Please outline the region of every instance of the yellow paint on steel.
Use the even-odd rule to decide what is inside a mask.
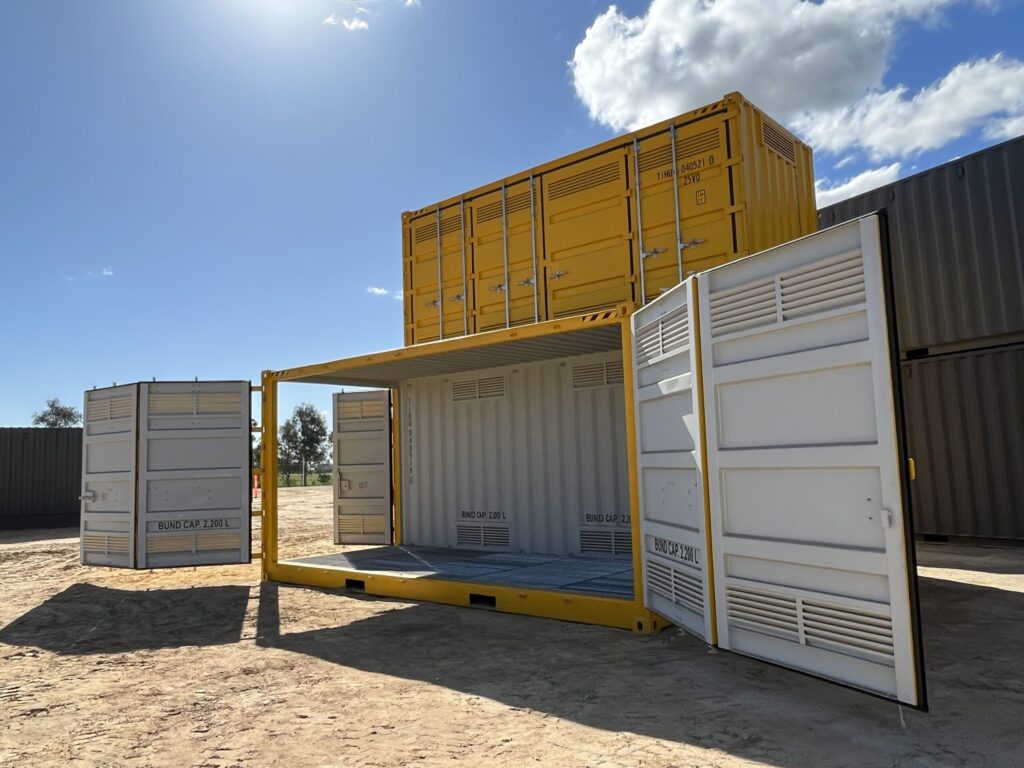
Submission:
[[[705,555],[706,578],[708,587],[710,635],[708,640],[711,645],[718,645],[717,609],[713,561],[713,540],[711,524],[710,493],[710,480],[708,474],[708,458],[706,427],[706,419],[699,417],[700,433],[700,445],[702,488],[704,503]],[[691,279],[689,285],[689,315],[693,324],[693,336],[696,340],[695,348],[696,366],[695,381],[693,388],[695,399],[693,404],[695,413],[701,413],[705,402],[705,393],[703,387],[702,354],[699,298],[696,279]]]
[[[262,422],[264,429],[261,452],[261,464],[263,476],[261,534],[261,569],[263,579],[269,579],[278,557],[278,501],[277,420],[277,383],[269,370],[262,373],[263,396],[262,401]]]
[[[426,578],[405,577],[278,562],[269,570],[269,579],[278,582],[332,589],[344,587],[352,581],[362,582],[364,593],[371,595],[468,607],[471,603],[471,594],[494,598],[494,608],[502,612],[556,619],[588,624],[635,630],[635,602],[630,599],[620,599],[581,594]]]
[[[630,321],[625,317],[622,321],[622,341],[623,383],[626,431],[626,442],[630,513],[630,524],[633,558],[633,578],[635,611],[637,616],[634,631],[652,632],[658,623],[653,613],[647,609],[644,603],[643,560],[642,555],[644,543],[641,528],[641,512],[639,500],[639,475],[636,452],[637,440],[635,408],[633,395],[634,389],[634,358]]]
[[[917,478],[916,467],[916,463],[914,458],[908,458],[908,463],[909,479],[914,482]]]
[[[591,327],[617,324],[632,313],[634,307],[629,302],[607,310],[537,323],[465,336],[306,366],[265,372],[272,381],[286,381],[312,378],[321,375],[343,374],[347,370],[353,370],[367,365],[397,361],[413,361],[445,352],[473,349],[503,342],[547,336]]]
[[[438,338],[441,310],[445,337],[534,321],[533,295],[537,289],[537,320],[560,317],[629,302],[643,304],[678,283],[681,275],[711,268],[817,230],[812,150],[736,92],[708,105],[406,214],[402,217],[405,344],[410,345]],[[537,238],[536,274],[531,234]],[[468,323],[463,327],[462,306],[468,306]],[[536,185],[535,195],[530,195],[531,179]]]
[[[400,546],[403,542],[402,491],[402,439],[400,401],[400,392],[399,388],[393,388],[391,392],[392,408],[392,486],[393,512],[393,543]]]

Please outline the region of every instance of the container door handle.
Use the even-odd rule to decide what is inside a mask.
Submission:
[[[96,495],[95,491],[87,491],[77,498],[81,501],[84,501],[88,503],[94,502],[96,499]]]
[[[551,279],[556,281],[563,277],[568,272],[557,270],[551,274]]]
[[[643,258],[647,258],[655,256],[665,252],[667,250],[664,248],[653,248],[642,253]]]
[[[451,297],[452,302],[453,301],[460,302],[465,301],[465,295],[461,293],[460,293]]]
[[[501,283],[491,287],[490,290],[493,292],[506,292],[506,283]]]
[[[694,238],[687,242],[680,244],[680,248],[684,249],[687,248],[693,248],[705,242],[705,239]]]
[[[429,308],[435,308],[439,306],[439,301],[435,299],[426,303],[425,306]]]

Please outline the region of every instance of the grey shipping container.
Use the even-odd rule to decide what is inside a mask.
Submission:
[[[1024,340],[1024,136],[1019,137],[819,210],[818,228],[825,228],[885,208],[888,216],[900,349],[903,357],[913,357]]]
[[[5,530],[73,526],[78,524],[80,509],[78,498],[80,493],[82,462],[82,428],[0,428],[0,528]]]
[[[1024,343],[1002,347],[903,361],[901,368],[909,455],[916,459],[917,479],[911,485],[916,532],[925,534],[1024,539],[1024,391]]]

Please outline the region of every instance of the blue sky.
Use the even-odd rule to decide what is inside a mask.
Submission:
[[[52,396],[78,405],[85,388],[142,379],[253,378],[260,372],[401,345],[401,301],[367,289],[400,289],[400,213],[740,90],[814,144],[821,198],[836,199],[1024,132],[1024,8],[1020,2],[800,0],[723,0],[711,5],[679,0],[609,4],[593,2],[389,0],[180,0],[169,2],[8,0],[0,5],[0,312],[4,365],[0,425],[22,425]],[[284,411],[303,399],[327,408],[327,392],[294,386],[282,394]]]

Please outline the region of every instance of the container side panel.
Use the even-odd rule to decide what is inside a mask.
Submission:
[[[628,556],[630,552],[628,485],[624,442],[625,426],[621,358],[611,352],[518,366],[487,369],[464,374],[402,382],[404,542],[412,544],[535,554]]]
[[[1024,331],[1024,138],[1018,138],[822,209],[818,214],[819,226],[826,227],[884,208],[887,212],[901,352],[922,351],[933,354],[958,347],[977,347],[1020,340]]]
[[[140,569],[249,562],[251,541],[250,444],[250,384],[246,381],[204,382],[157,382],[140,384],[140,428],[139,451],[137,564]]]
[[[135,566],[136,504],[136,457],[138,433],[137,416],[138,385],[133,384],[87,391],[84,398],[81,488],[81,561],[83,565],[102,565],[131,568]]]
[[[925,534],[1024,539],[1024,405],[1024,344],[906,361],[901,365],[908,438],[908,454],[916,460],[917,476],[912,488],[916,532]]]
[[[904,505],[905,477],[896,420],[895,384],[878,218],[869,217],[794,242],[698,276],[710,501],[719,639],[721,646],[916,706],[925,704],[908,510]],[[853,318],[854,322],[835,323],[838,317]]]
[[[634,314],[631,320],[634,346],[637,459],[644,574],[643,596],[645,605],[708,642],[713,636],[710,605],[712,599],[708,576],[711,554],[707,549],[702,447],[694,326],[690,317],[692,278]]]
[[[562,317],[633,301],[633,260],[631,218],[627,188],[628,153],[620,150],[606,153],[545,174],[543,180],[544,229],[547,305],[550,318]]]
[[[393,519],[392,490],[392,462],[390,390],[372,390],[335,394],[333,402],[333,442],[334,464],[333,480],[334,502],[334,540],[336,544],[388,544],[392,542]]]

